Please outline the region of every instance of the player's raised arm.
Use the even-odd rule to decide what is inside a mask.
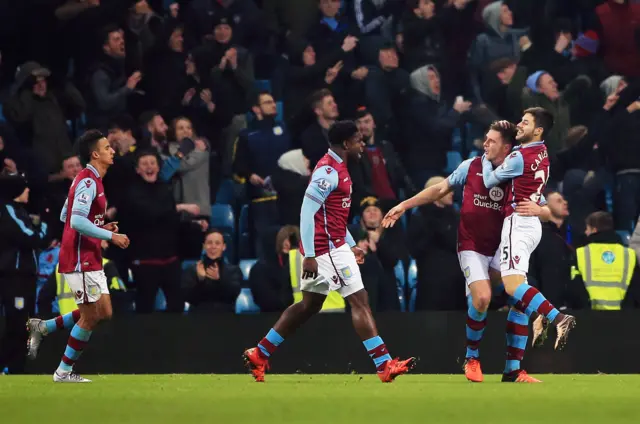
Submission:
[[[304,248],[305,257],[315,257],[315,249],[314,245],[315,231],[315,226],[314,217],[329,195],[338,185],[338,172],[333,168],[329,166],[324,166],[316,169],[306,190],[301,210],[300,225],[300,232],[302,241]]]
[[[521,152],[515,151],[510,153],[501,165],[494,169],[492,163],[483,155],[482,159],[483,171],[483,179],[485,187],[492,188],[508,180],[522,175],[524,170],[524,161]]]
[[[92,203],[96,195],[96,182],[89,178],[85,178],[76,185],[70,223],[71,228],[86,236],[96,238],[103,240],[111,240],[113,233],[97,226],[87,218],[89,214]]]

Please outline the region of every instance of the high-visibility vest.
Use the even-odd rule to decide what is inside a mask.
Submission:
[[[581,274],[591,302],[593,310],[620,310],[623,301],[633,275],[636,263],[636,257],[635,252],[619,244],[611,243],[591,243],[576,250],[578,270],[572,269],[572,279],[576,274]]]
[[[75,301],[75,296],[64,278],[63,274],[58,272],[58,267],[57,265],[55,271],[56,275],[57,295],[60,316],[78,309],[77,305]],[[118,277],[113,277],[109,283],[109,288],[111,291],[120,290],[126,291],[126,288]],[[108,263],[107,259],[103,258],[103,267]]]
[[[300,302],[302,298],[301,284],[302,280],[302,263],[304,258],[297,249],[291,249],[289,253],[289,258],[290,278],[292,286],[294,301],[294,303]],[[345,308],[345,301],[337,291],[331,291],[326,298],[320,312],[344,312]]]

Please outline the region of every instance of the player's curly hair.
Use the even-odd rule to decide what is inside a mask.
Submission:
[[[516,125],[508,121],[504,120],[498,120],[500,121],[495,121],[490,125],[489,130],[493,130],[499,132],[501,136],[504,143],[515,144],[515,138],[517,133],[517,129]]]

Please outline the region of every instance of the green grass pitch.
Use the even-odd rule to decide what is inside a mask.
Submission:
[[[463,375],[409,375],[400,377],[393,384],[381,384],[375,375],[267,375],[267,383],[255,384],[249,375],[102,375],[93,377],[93,384],[53,384],[50,376],[0,376],[0,422],[10,424],[133,423],[137,424],[246,423],[258,424],[273,423],[373,423],[400,424],[411,423],[486,424],[635,423],[640,422],[640,375],[538,375],[544,384],[517,384],[499,383],[500,376],[485,376],[485,382],[480,384],[467,383]]]

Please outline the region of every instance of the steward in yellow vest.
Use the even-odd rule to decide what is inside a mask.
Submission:
[[[289,261],[290,279],[292,287],[294,304],[302,300],[302,293],[300,289],[302,278],[302,262],[304,258],[298,249],[291,249],[289,253]],[[337,291],[331,291],[327,296],[320,312],[345,312],[345,301]]]
[[[56,266],[55,272],[51,274],[46,283],[42,286],[37,299],[39,314],[44,317],[54,315],[56,309],[52,302],[57,299],[57,305],[58,313],[61,315],[74,311],[77,307],[74,294],[70,289],[63,276],[58,271],[58,267]],[[115,264],[107,259],[103,257],[103,265],[114,310],[122,309],[117,307],[126,299],[119,299],[126,291],[126,287],[119,275]]]
[[[638,281],[640,277],[635,252],[622,245],[622,241],[614,229],[612,216],[605,212],[595,212],[587,217],[586,224],[587,245],[576,250],[576,264],[572,270],[572,277],[583,282],[591,308],[595,310],[619,310],[623,307],[640,307],[640,285]]]

